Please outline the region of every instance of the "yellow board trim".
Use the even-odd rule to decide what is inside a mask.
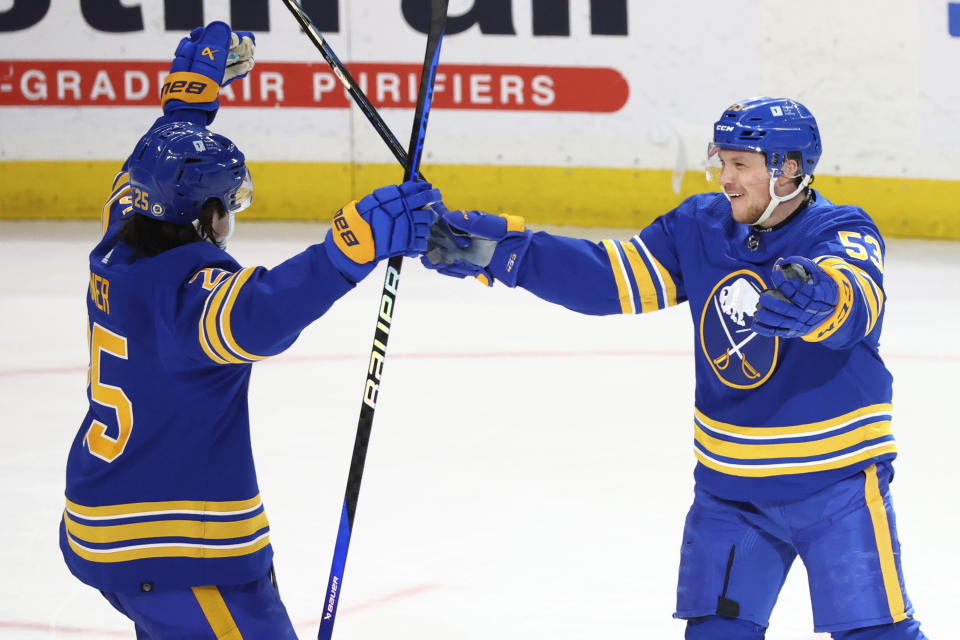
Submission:
[[[484,210],[494,213],[514,212],[525,217],[529,225],[549,224],[627,228],[637,231],[681,202],[687,196],[716,189],[705,181],[702,171],[687,171],[679,194],[673,191],[671,170],[473,165],[424,165],[423,170],[442,191],[448,207]],[[257,183],[257,204],[240,215],[243,219],[329,221],[342,204],[384,185],[402,181],[402,169],[396,164],[253,162],[248,163]],[[819,175],[814,186],[833,202],[855,204],[866,210],[886,237],[960,238],[960,216],[956,215],[956,202],[960,202],[960,180],[864,177]],[[0,161],[0,219],[95,219],[123,161],[119,159],[108,161]]]
[[[873,524],[884,586],[887,597],[890,614],[894,623],[904,620],[907,616],[894,555],[892,541],[887,514],[879,487],[876,466],[865,468],[865,492],[866,500]]]
[[[233,501],[191,501],[187,500],[173,501],[142,502],[92,507],[81,505],[66,499],[67,510],[79,516],[87,518],[125,517],[173,512],[192,512],[199,513],[208,512],[218,514],[232,513],[248,511],[256,508],[262,503],[259,494],[249,499]]]
[[[85,525],[75,522],[65,511],[64,521],[67,531],[80,541],[92,543],[112,543],[137,540],[149,538],[176,537],[216,540],[247,537],[269,526],[265,513],[262,511],[254,517],[231,522],[191,520],[165,520],[115,525],[97,526]]]
[[[219,590],[216,586],[203,586],[191,588],[217,640],[244,640]]]

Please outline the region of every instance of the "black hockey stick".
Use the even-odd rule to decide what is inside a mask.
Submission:
[[[332,635],[353,524],[381,378],[402,264],[402,256],[389,259],[378,312],[378,319],[370,358],[357,430],[328,585],[324,610],[318,633],[318,640],[329,640]],[[393,134],[328,45],[296,0],[284,1],[358,105],[405,168],[405,181],[419,176],[419,167],[426,131],[442,39],[446,24],[448,0],[430,0],[431,16],[424,62],[409,148],[406,154]]]
[[[363,92],[346,67],[339,59],[327,43],[323,36],[303,9],[299,0],[282,0],[297,20],[308,37],[319,51],[356,104],[371,123],[392,152],[400,164],[406,166],[407,162],[407,153],[403,148],[388,126]],[[420,173],[417,166],[414,171],[414,175],[421,180],[426,180]],[[431,79],[430,89],[431,95],[433,83]],[[418,108],[422,102],[418,99]],[[437,48],[439,51],[439,39]]]

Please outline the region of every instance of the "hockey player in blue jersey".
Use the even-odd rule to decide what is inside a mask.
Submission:
[[[254,190],[244,156],[230,140],[207,129],[217,113],[219,88],[245,75],[253,66],[254,38],[218,21],[194,31],[180,43],[162,94],[163,114],[137,144],[117,178],[103,213],[103,238],[90,254],[88,410],[70,450],[66,472],[66,507],[60,524],[60,545],[68,568],[83,582],[94,587],[134,622],[138,640],[214,639],[279,640],[297,637],[272,581],[270,529],[258,489],[251,448],[247,403],[251,364],[290,347],[304,327],[322,315],[387,256],[422,254],[434,213],[424,207],[441,196],[424,181],[384,187],[338,211],[324,240],[273,268],[242,267],[224,250],[237,214],[250,204]]]
[[[527,230],[522,217],[445,210],[440,206],[423,264],[444,274],[521,287],[544,299],[585,314],[644,313],[688,301],[695,328],[696,391],[694,416],[695,496],[684,529],[675,617],[687,620],[687,640],[756,640],[764,637],[770,615],[791,564],[799,555],[808,573],[816,632],[829,632],[836,640],[916,640],[924,638],[905,590],[890,491],[896,447],[891,431],[892,379],[877,351],[884,311],[884,243],[872,219],[859,207],[835,205],[809,186],[822,151],[819,131],[813,115],[797,101],[762,97],[743,101],[726,109],[715,124],[707,158],[723,192],[694,195],[628,240],[589,241]]]

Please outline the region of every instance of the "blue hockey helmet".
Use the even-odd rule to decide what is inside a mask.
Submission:
[[[165,125],[150,131],[138,143],[128,162],[128,167],[134,211],[147,217],[180,225],[190,224],[199,217],[205,203],[211,198],[218,199],[227,213],[236,213],[246,208],[252,202],[253,186],[243,153],[226,137],[211,132],[203,126],[185,122],[178,122]]]
[[[714,125],[713,140],[708,149],[708,158],[714,156],[720,148],[761,152],[765,154],[767,167],[773,178],[783,174],[783,165],[789,153],[799,153],[800,175],[812,176],[822,153],[820,134],[817,123],[810,111],[803,105],[793,100],[762,96],[745,100],[728,107]]]

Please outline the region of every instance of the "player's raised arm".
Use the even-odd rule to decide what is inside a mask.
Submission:
[[[627,240],[609,239],[597,242],[528,230],[522,217],[509,215],[503,216],[474,211],[449,211],[435,206],[439,217],[432,227],[428,250],[421,260],[425,267],[453,277],[475,276],[490,287],[497,280],[510,287],[521,287],[544,299],[585,314],[598,315],[643,313],[668,307],[686,300],[670,235],[670,217],[661,218],[641,233]]]

